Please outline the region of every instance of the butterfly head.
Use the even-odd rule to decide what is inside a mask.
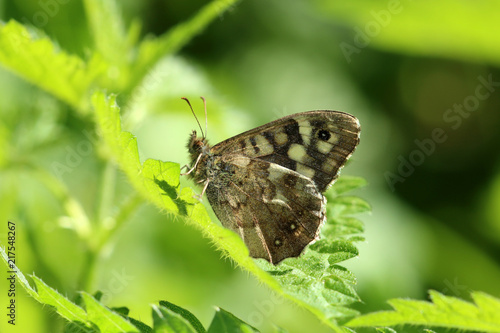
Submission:
[[[194,170],[194,172],[190,172],[187,174],[195,179],[200,180],[205,178],[205,173],[199,169],[199,164],[203,157],[209,154],[210,147],[207,140],[204,136],[200,137],[198,136],[196,131],[193,130],[190,136],[187,146],[190,157],[190,161],[191,161],[190,165]]]
[[[190,154],[191,160],[196,160],[200,154],[204,154],[208,152],[209,147],[207,139],[204,137],[199,137],[196,132],[197,131],[193,130],[188,141],[188,145],[187,146],[189,154]]]
[[[191,105],[188,99],[184,97],[181,98],[186,101],[190,108],[200,128],[202,134],[201,138],[197,136],[197,133],[194,129],[189,139],[187,147],[193,164],[199,159],[199,156],[208,153],[209,148],[210,148],[206,139],[206,129],[204,133]],[[203,100],[205,112],[205,128],[207,128],[207,116],[206,101],[204,97],[200,97]]]

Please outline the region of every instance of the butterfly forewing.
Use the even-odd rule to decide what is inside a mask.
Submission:
[[[211,150],[215,155],[224,155],[237,154],[260,159],[280,165],[291,170],[296,171],[313,180],[321,193],[336,179],[339,170],[345,163],[359,142],[360,127],[356,118],[346,113],[335,111],[321,110],[295,114],[277,120],[243,133],[215,145]]]

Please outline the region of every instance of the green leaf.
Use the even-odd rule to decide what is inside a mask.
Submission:
[[[328,201],[328,206],[330,209],[330,216],[351,215],[363,213],[371,211],[371,206],[364,200],[358,197],[350,196],[340,196]]]
[[[197,333],[198,331],[193,327],[189,321],[180,314],[173,311],[166,307],[153,305],[153,312],[154,330],[155,332],[176,333]]]
[[[126,33],[116,1],[85,0],[84,3],[89,23],[96,48],[87,61],[61,51],[48,37],[38,37],[13,19],[7,24],[0,27],[0,63],[11,71],[69,104],[84,114],[88,111],[89,94],[96,86],[125,94],[141,83],[146,74],[164,57],[175,53],[201,32],[214,20],[238,2],[238,0],[215,0],[207,4],[191,19],[181,23],[158,38],[146,38],[138,46],[139,26],[138,21],[134,21]]]
[[[230,313],[220,308],[217,307],[215,315],[208,329],[207,333],[246,333],[259,332],[258,330],[244,322]]]
[[[88,94],[97,78],[107,70],[108,66],[99,56],[93,56],[86,62],[76,56],[68,54],[58,49],[48,37],[36,37],[34,33],[31,33],[22,25],[12,20],[0,27],[0,64],[35,85],[59,98],[82,112],[88,111]]]
[[[118,314],[114,312],[99,302],[91,295],[87,293],[83,292],[81,294],[84,301],[88,319],[91,322],[99,328],[100,332],[107,332],[111,333],[118,332],[139,332],[135,326]]]
[[[118,314],[109,309],[100,303],[87,293],[80,293],[85,303],[86,310],[72,302],[52,288],[36,276],[30,275],[36,286],[36,290],[32,288],[20,270],[8,259],[7,255],[2,247],[0,247],[0,254],[3,260],[7,265],[10,271],[16,271],[17,282],[37,301],[43,304],[50,305],[62,317],[69,321],[69,327],[74,331],[91,333],[104,332],[140,332],[137,328]],[[141,332],[148,332],[147,326],[141,323]]]
[[[357,311],[350,309],[344,306],[360,300],[353,288],[355,281],[353,274],[342,267],[334,264],[338,258],[332,257],[332,262],[329,261],[330,255],[318,255],[311,249],[298,258],[289,258],[285,260],[277,266],[273,266],[264,260],[259,261],[260,265],[277,279],[287,296],[298,301],[321,319],[330,324],[333,329],[338,322],[344,322],[358,314]]]
[[[361,188],[367,185],[367,181],[364,178],[351,176],[341,176],[333,185],[327,192],[330,197],[334,197],[356,189]]]
[[[121,130],[119,107],[116,105],[115,96],[107,98],[101,93],[96,93],[93,97],[93,103],[97,116],[102,135],[107,147],[116,161],[128,176],[131,182],[140,193],[163,209],[185,216],[190,212],[194,210],[196,206],[200,205],[198,201],[193,198],[194,193],[188,189],[185,190],[178,196],[180,167],[178,163],[163,162],[152,160],[145,161],[144,166],[140,164],[136,139],[131,133],[122,131]]]
[[[355,234],[360,234],[364,231],[364,227],[362,222],[356,218],[343,216],[332,216],[334,213],[327,210],[327,214],[328,218],[327,223],[321,231],[323,236],[327,238],[347,236]],[[331,206],[328,207],[331,207],[333,211],[335,208]]]
[[[38,302],[52,306],[56,312],[64,318],[71,322],[82,332],[97,333],[87,321],[87,316],[84,310],[69,300],[47,285],[40,279],[33,275],[31,276],[34,281],[36,286],[36,291],[28,282],[24,275],[14,263],[10,261],[5,252],[4,248],[0,247],[0,254],[3,260],[6,264],[9,272],[15,272],[16,280],[28,293],[31,296]]]
[[[199,320],[189,311],[183,308],[169,302],[165,301],[160,301],[159,304],[164,307],[167,308],[173,312],[178,314],[180,315],[189,322],[190,322],[194,329],[199,333],[204,333],[205,331],[204,327],[203,326]]]
[[[324,253],[333,254],[329,258],[330,262],[339,262],[350,259],[359,255],[357,247],[349,241],[341,239],[331,240],[333,239],[322,239],[310,245],[309,249],[320,253]]]
[[[497,33],[500,29],[500,22],[497,14],[500,10],[500,2],[487,0],[473,1],[465,1],[443,0],[438,3],[430,0],[399,2],[362,0],[358,1],[342,2],[323,0],[315,0],[322,13],[331,17],[337,24],[341,21],[352,28],[352,36],[346,37],[339,47],[357,47],[360,52],[364,46],[359,47],[354,41],[354,37],[360,38],[371,47],[405,54],[443,57],[468,61],[476,61],[481,63],[500,64],[500,45]],[[361,33],[367,36],[362,38]]]
[[[430,297],[432,302],[414,300],[394,299],[387,302],[394,308],[394,311],[384,311],[367,314],[356,318],[346,324],[350,327],[375,326],[416,325],[434,326],[484,332],[500,332],[500,300],[482,292],[472,292],[471,296],[475,303],[470,303],[454,297],[446,296],[436,291],[430,290]]]
[[[9,259],[6,252],[4,247],[0,246],[0,254],[3,260],[7,267],[7,271],[11,274],[10,272],[16,272],[13,274],[15,274],[17,278],[17,282],[19,282],[28,293],[28,294],[34,298],[38,297],[38,295],[35,289],[31,287],[31,286],[27,280],[22,272],[18,268],[13,261]]]
[[[43,282],[44,281],[33,275],[31,276],[35,283],[37,291],[37,296],[34,298],[41,303],[53,306],[59,315],[68,320],[74,322],[87,323],[87,315],[83,309],[73,303]]]
[[[142,333],[149,333],[153,332],[153,329],[144,323],[131,317],[127,317],[128,320]]]

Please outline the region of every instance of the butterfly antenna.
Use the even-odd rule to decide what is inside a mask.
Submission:
[[[208,135],[208,126],[207,111],[207,107],[205,98],[202,96],[199,97],[203,100],[205,116],[205,134]]]
[[[188,99],[184,97],[181,97],[181,99],[185,100],[189,106],[199,126],[203,138],[207,138],[206,137],[204,133],[200,123]]]

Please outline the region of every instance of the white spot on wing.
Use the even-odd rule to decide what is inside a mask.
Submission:
[[[302,120],[298,122],[299,126],[299,132],[301,135],[303,142],[307,145],[309,145],[312,132],[312,128],[309,121],[305,120]]]
[[[304,165],[298,163],[296,167],[296,171],[301,174],[311,179],[314,177],[315,173],[315,171],[311,168]]]
[[[316,149],[317,147],[318,151],[326,155],[327,154],[330,152],[333,146],[328,142],[323,141],[319,140],[318,140],[316,144]]]
[[[332,159],[326,159],[322,166],[323,171],[327,173],[331,173],[336,165],[337,165],[336,161]]]
[[[299,144],[292,144],[289,149],[287,153],[288,157],[293,160],[299,162],[304,162],[307,156],[306,150],[304,146]]]
[[[276,144],[281,145],[283,145],[287,143],[288,139],[288,137],[286,133],[282,132],[278,133],[274,137]]]
[[[264,136],[260,135],[256,135],[255,138],[256,144],[257,146],[260,150],[259,155],[263,156],[271,154],[274,152],[274,148],[273,147],[270,143]]]

